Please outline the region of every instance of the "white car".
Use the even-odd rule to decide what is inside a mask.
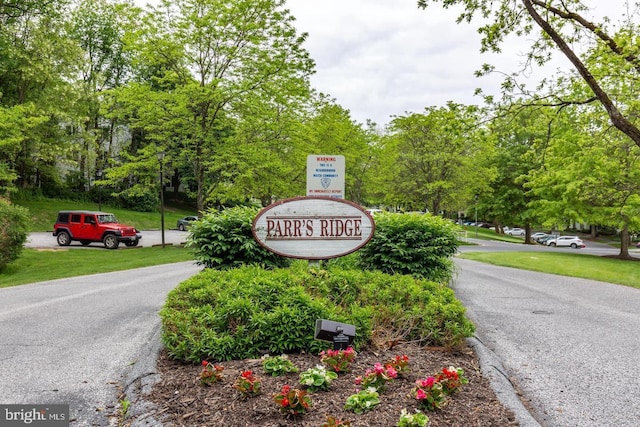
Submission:
[[[559,237],[548,240],[546,243],[547,246],[567,247],[576,248],[582,248],[586,247],[582,240],[577,236],[559,236]]]
[[[525,236],[525,230],[521,228],[512,228],[505,232],[505,234],[512,236]]]

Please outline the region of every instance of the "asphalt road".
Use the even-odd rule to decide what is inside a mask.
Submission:
[[[467,308],[467,314],[477,327],[476,337],[494,358],[502,363],[498,370],[512,381],[532,408],[531,413],[541,426],[566,427],[601,427],[605,426],[640,427],[640,382],[638,378],[638,363],[640,359],[640,290],[606,283],[494,266],[464,259],[455,259],[460,272],[453,286],[457,296]]]
[[[522,426],[541,425],[547,427],[640,426],[640,385],[637,374],[640,346],[640,290],[617,285],[493,266],[456,258],[459,272],[453,287],[477,327],[476,351],[482,354],[483,366],[497,372],[487,372],[502,401],[514,399],[510,384],[500,391],[499,377],[508,378],[518,387],[535,418],[519,417]],[[154,358],[153,350],[159,341],[159,324],[157,313],[171,288],[201,269],[189,262],[170,265],[46,282],[0,290],[0,403],[69,403],[77,425],[108,425],[124,377],[130,377],[133,369]],[[480,246],[463,246],[460,250],[577,251],[569,249],[479,241]],[[34,233],[29,238],[29,247],[58,247],[51,233]],[[581,253],[616,254],[618,249],[590,243]],[[183,243],[187,233],[166,229],[165,243]],[[143,232],[143,244],[151,246],[160,242],[160,231]]]
[[[0,404],[69,404],[73,425],[100,426],[110,425],[124,376],[133,370],[139,359],[144,359],[149,347],[158,341],[159,323],[157,313],[164,303],[167,292],[202,268],[187,262],[105,274],[92,275],[0,289]]]

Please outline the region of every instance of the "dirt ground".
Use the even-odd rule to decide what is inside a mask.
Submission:
[[[163,422],[164,426],[223,426],[227,427],[254,426],[274,427],[279,426],[308,426],[321,427],[330,415],[341,421],[349,420],[351,427],[385,427],[396,426],[402,409],[412,412],[418,408],[416,401],[409,395],[417,380],[437,373],[444,367],[454,366],[462,368],[469,381],[442,409],[427,413],[430,419],[429,426],[495,426],[506,427],[518,425],[513,413],[501,404],[486,379],[482,377],[477,357],[469,347],[450,350],[439,348],[422,348],[415,345],[399,345],[391,350],[364,349],[358,352],[350,373],[342,373],[332,384],[330,390],[311,393],[312,406],[306,414],[296,419],[288,419],[279,413],[272,397],[286,384],[299,389],[299,373],[291,373],[278,377],[267,376],[262,369],[261,360],[243,360],[218,363],[224,367],[222,380],[208,387],[200,385],[201,366],[183,364],[169,359],[165,353],[161,353],[157,363],[161,379],[147,398],[156,405],[155,417]],[[380,396],[381,403],[372,410],[363,414],[354,414],[343,409],[348,396],[357,393],[355,378],[377,363],[392,359],[397,355],[409,356],[410,371],[405,377],[392,380]],[[232,385],[241,370],[252,369],[262,380],[262,395],[244,400]],[[301,354],[290,354],[289,358],[301,372],[320,363],[319,355]]]

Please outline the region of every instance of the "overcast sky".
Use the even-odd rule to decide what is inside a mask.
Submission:
[[[316,63],[316,73],[312,78],[312,86],[336,99],[338,104],[350,111],[353,119],[362,123],[371,118],[381,126],[390,122],[390,116],[422,111],[429,106],[443,106],[449,100],[463,104],[481,104],[481,98],[474,95],[474,90],[480,87],[488,94],[499,95],[500,76],[475,77],[474,73],[484,63],[495,65],[498,70],[509,73],[519,70],[528,47],[528,41],[520,39],[504,46],[502,55],[479,54],[480,37],[477,33],[477,23],[454,23],[460,9],[446,10],[438,4],[431,4],[424,10],[418,9],[416,0],[287,0],[287,6],[296,18],[298,31],[310,33],[305,46]],[[599,5],[602,13],[611,12],[611,8],[619,10],[624,2],[620,0],[593,0],[585,3]],[[571,66],[566,58],[558,56],[552,65],[541,71],[549,74],[559,68],[570,70]],[[541,73],[539,69],[527,84],[531,89],[540,79]]]
[[[391,121],[391,116],[424,111],[424,107],[445,105],[448,100],[463,104],[481,103],[480,97],[474,95],[475,88],[481,88],[487,94],[498,95],[502,77],[495,75],[477,78],[473,74],[484,63],[490,63],[502,72],[511,73],[519,70],[529,46],[527,40],[517,39],[503,46],[503,54],[480,54],[480,37],[477,33],[478,22],[456,24],[455,20],[461,9],[447,10],[436,4],[431,4],[424,10],[417,8],[417,0],[287,0],[286,6],[296,18],[298,31],[310,33],[304,46],[316,63],[316,73],[311,80],[313,88],[334,98],[339,105],[350,111],[352,119],[363,124],[370,118],[381,126]],[[601,9],[603,14],[620,9],[625,0],[592,0],[584,2]],[[570,71],[571,65],[564,57],[560,57],[542,72],[548,74],[559,68]],[[541,70],[537,70],[526,85],[531,89],[542,76]],[[157,3],[159,0],[134,0],[139,3]]]
[[[484,63],[502,59],[515,67],[520,60],[518,51],[507,52],[499,58],[479,54],[480,40],[474,24],[455,24],[457,13],[432,4],[426,10],[418,9],[416,0],[287,0],[287,6],[296,18],[298,31],[310,33],[305,46],[316,63],[316,73],[311,79],[313,88],[330,95],[343,107],[349,110],[353,119],[363,124],[369,118],[381,125],[388,123],[391,115],[403,115],[408,112],[422,112],[427,106],[444,106],[448,100],[466,104],[480,103],[481,99],[473,94],[477,87],[496,95],[500,80],[497,76],[478,78],[472,74]]]

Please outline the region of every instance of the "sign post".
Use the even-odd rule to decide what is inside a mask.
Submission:
[[[345,198],[345,158],[341,155],[307,155],[307,196],[322,196],[343,199]]]

